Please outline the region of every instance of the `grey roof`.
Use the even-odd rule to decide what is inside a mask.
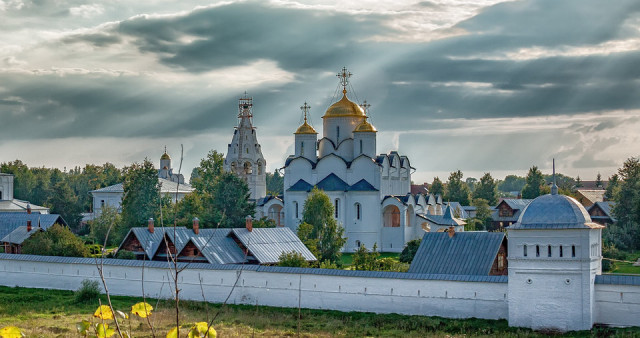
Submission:
[[[463,206],[458,202],[447,202],[447,205],[451,206],[452,210],[452,211],[455,215],[455,209],[459,210],[460,214],[460,217],[458,218],[464,219],[468,218],[468,216],[466,212],[465,207]]]
[[[154,227],[154,232],[150,233],[148,227],[137,227],[131,228],[129,232],[125,237],[119,248],[123,245],[131,233],[133,233],[141,244],[146,254],[149,259],[153,258],[160,245],[164,239],[164,235],[165,231],[173,233],[173,227],[159,227]],[[184,227],[176,227],[176,232],[184,231],[187,229]]]
[[[183,183],[179,184],[176,182],[161,178],[158,178],[158,182],[160,185],[160,193],[175,193],[177,187],[179,193],[189,193],[195,190],[194,188],[187,184]],[[91,193],[97,192],[102,193],[124,193],[123,183],[116,184],[91,191]]]
[[[429,232],[424,234],[419,248],[411,264],[409,272],[413,273],[468,275],[488,275],[505,235],[503,232],[457,232],[450,238],[448,233],[436,232]]]
[[[31,208],[32,212],[38,212],[47,213],[49,212],[49,208],[32,204],[27,201],[16,199],[10,200],[0,200],[0,212],[26,212],[28,204]]]
[[[313,186],[307,182],[301,179],[297,181],[297,182],[287,189],[287,191],[301,191],[308,192],[312,190]]]
[[[510,227],[512,229],[564,229],[587,228],[602,228],[600,224],[593,223],[585,208],[576,200],[568,196],[557,194],[548,194],[538,197],[528,204],[519,217],[518,222]]]
[[[32,227],[31,231],[27,231],[27,225],[21,226],[17,228],[5,236],[4,238],[0,239],[0,242],[15,244],[19,244],[20,245],[33,234],[38,231],[42,231],[43,229],[39,227]]]
[[[595,284],[600,284],[621,285],[633,285],[640,286],[640,275],[633,275],[611,274],[603,274],[601,275],[596,275],[595,280]]]
[[[591,214],[591,210],[597,207],[601,209],[607,216],[609,218],[613,221],[617,221],[613,214],[612,210],[616,203],[613,201],[606,201],[604,202],[597,202],[595,203],[587,209],[589,213],[590,214]],[[591,216],[591,218],[600,218],[603,216]]]
[[[224,237],[213,236],[213,237],[198,236],[190,239],[201,252],[209,262],[219,264],[235,264],[244,263],[246,258],[241,248],[236,243],[233,238],[224,236]]]
[[[331,173],[315,185],[320,189],[326,191],[348,191],[349,186],[346,182],[333,173]]]
[[[426,280],[434,280],[468,282],[508,283],[508,276],[457,275],[445,274],[431,274],[377,271],[347,270],[285,267],[253,265],[245,265],[227,264],[227,265],[203,263],[189,263],[179,262],[177,268],[217,270],[244,270],[260,272],[282,273],[352,277],[384,278],[395,279]],[[17,254],[10,254],[0,253],[0,260],[29,261],[74,264],[89,264],[93,265],[97,262],[95,258],[86,258],[51,256],[44,256]],[[109,266],[121,266],[163,268],[171,269],[174,267],[165,261],[152,261],[132,260],[112,259],[104,258],[103,264]]]
[[[67,224],[61,216],[57,214],[47,214],[31,213],[31,214],[16,212],[0,212],[0,238],[3,238],[16,229],[21,226],[26,226],[27,220],[31,220],[33,227],[38,227],[38,225],[45,230],[57,223],[66,226]]]
[[[529,203],[533,201],[533,199],[503,199],[498,205],[503,202],[507,204],[511,209],[517,210],[521,210],[525,208]]]
[[[250,252],[260,264],[273,264],[278,262],[282,253],[287,253],[293,251],[300,253],[307,261],[315,261],[316,258],[308,249],[290,228],[283,227],[279,228],[255,228],[250,232],[245,228],[236,228],[232,230],[233,233]]]
[[[438,225],[449,226],[455,226],[467,224],[460,219],[454,217],[452,209],[448,204],[443,214],[444,215],[427,215],[421,216],[431,222]]]
[[[379,191],[374,186],[364,179],[361,179],[361,180],[352,185],[347,189],[350,191]]]

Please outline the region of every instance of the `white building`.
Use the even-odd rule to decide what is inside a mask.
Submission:
[[[266,162],[262,154],[260,145],[257,140],[256,129],[253,125],[252,98],[247,97],[246,91],[244,97],[239,99],[239,103],[238,124],[235,128],[232,140],[228,147],[224,163],[224,171],[232,172],[243,178],[248,185],[250,193],[250,199],[255,201],[266,196]]]
[[[14,199],[14,175],[0,172],[0,212],[26,212],[29,207],[34,213],[49,214],[49,208],[31,204],[27,201]]]
[[[158,179],[161,194],[170,197],[172,201],[180,201],[188,194],[195,190],[189,185],[184,183],[184,178],[182,174],[173,173],[173,169],[171,165],[171,159],[166,150],[161,157],[160,162],[161,169],[158,170]],[[103,207],[108,206],[117,209],[120,213],[122,206],[122,199],[124,194],[123,183],[117,184],[91,191],[93,199],[93,214],[86,219],[92,219],[99,216],[102,212]]]
[[[307,122],[308,104],[301,107],[304,113],[304,123],[295,131],[295,153],[286,159],[284,181],[284,224],[295,230],[301,221],[304,203],[310,190],[315,186],[327,193],[333,202],[335,210],[335,217],[345,229],[345,236],[349,238],[344,251],[353,251],[363,244],[370,249],[376,242],[381,251],[400,252],[407,241],[422,237],[425,220],[417,220],[417,214],[442,214],[442,204],[428,203],[429,199],[436,200],[432,195],[410,194],[412,168],[409,159],[395,151],[386,154],[376,155],[376,128],[368,121],[366,100],[361,107],[347,97],[348,80],[351,75],[344,67],[339,76],[343,89],[341,99],[330,106],[323,116],[323,136],[318,141],[318,132]]]

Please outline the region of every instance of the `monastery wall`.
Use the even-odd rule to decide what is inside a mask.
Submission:
[[[640,326],[640,286],[634,285],[595,284],[595,316],[594,321],[597,323],[604,323],[614,326]]]
[[[208,302],[222,303],[233,289],[229,304],[254,304],[279,307],[297,307],[299,301],[302,308],[434,316],[457,318],[472,318],[500,319],[507,317],[507,284],[504,277],[472,277],[485,279],[490,282],[464,281],[469,276],[448,276],[453,280],[433,279],[419,279],[420,275],[401,273],[331,270],[326,270],[324,275],[320,269],[312,269],[248,266],[226,266],[197,263],[192,264],[180,274],[181,299],[202,301],[200,279]],[[84,279],[99,280],[97,269],[93,259],[0,254],[0,285],[67,290],[77,290]],[[104,260],[109,262],[104,265],[105,277],[110,292],[114,295],[141,296],[142,261]],[[165,262],[147,262],[144,270],[145,292],[148,297],[172,298],[169,282],[169,271]],[[402,275],[406,278],[393,278]]]

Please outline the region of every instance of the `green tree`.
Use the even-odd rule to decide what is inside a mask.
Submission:
[[[37,232],[23,242],[22,247],[22,253],[26,254],[52,256],[81,257],[89,257],[88,249],[84,246],[83,241],[77,237],[66,227],[58,224],[55,224],[45,231]]]
[[[74,230],[78,232],[82,218],[82,209],[78,202],[78,199],[74,192],[66,181],[60,181],[54,186],[47,202],[47,203],[51,208],[51,212],[55,214],[59,214],[69,225]]]
[[[215,150],[211,150],[207,155],[207,157],[201,160],[199,166],[195,168],[191,178],[190,183],[195,189],[203,193],[207,193],[212,194],[214,190],[214,187],[218,179],[223,174],[224,157],[222,153],[219,153]]]
[[[297,252],[294,251],[290,252],[284,252],[279,256],[278,266],[289,267],[300,267],[304,268],[309,267],[309,263],[306,260],[303,255]]]
[[[603,187],[603,183],[601,174],[600,173],[599,171],[597,174],[595,183],[596,187]]]
[[[179,226],[187,226],[191,225],[194,218],[196,217],[201,218],[205,218],[205,222],[200,226],[204,227],[204,224],[212,224],[213,220],[209,219],[206,219],[203,198],[203,194],[197,191],[191,193],[186,195],[183,199],[179,201],[173,206],[173,210],[170,209],[169,212],[174,211],[176,223]]]
[[[522,191],[522,198],[528,199],[532,199],[537,197],[541,195],[543,191],[543,187],[545,183],[544,177],[536,165],[530,168],[526,178],[526,183]]]
[[[149,218],[158,218],[157,215],[160,208],[160,190],[157,173],[152,162],[147,159],[141,164],[135,163],[130,166],[125,168],[124,181],[123,183],[124,195],[122,202],[122,221],[124,226],[121,229],[124,235],[132,227],[137,227],[146,225]]]
[[[579,175],[578,175],[575,180],[575,187],[578,188],[583,187],[583,184],[581,179]]]
[[[614,197],[616,203],[612,211],[616,217],[617,221],[610,226],[607,235],[608,239],[617,247],[622,250],[636,250],[640,249],[640,159],[632,157],[626,160],[623,165],[618,171],[618,175],[620,179],[618,190]]]
[[[478,181],[477,179],[472,177],[468,177],[465,181],[470,191],[470,192],[474,192],[476,188]]]
[[[266,173],[266,183],[267,193],[275,196],[283,194],[284,180],[284,176],[280,175],[277,169],[275,169],[273,174],[269,173]]]
[[[486,200],[490,205],[495,206],[498,201],[498,197],[497,182],[492,177],[490,173],[485,173],[481,178],[475,189],[473,193],[473,198],[476,199],[480,198]]]
[[[516,191],[520,192],[526,184],[526,179],[522,177],[515,175],[507,175],[503,181],[498,184],[498,190],[505,192],[511,192]]]
[[[476,212],[474,217],[473,222],[475,226],[475,230],[487,230],[491,231],[496,230],[492,225],[492,215],[491,208],[488,201],[482,198],[476,198],[472,200],[472,205],[476,207]]]
[[[381,254],[377,250],[377,244],[374,243],[373,249],[370,252],[363,244],[358,248],[353,255],[353,264],[355,270],[362,270],[373,271],[378,270],[377,260]]]
[[[107,240],[107,246],[118,245],[122,240],[122,219],[116,208],[105,205],[101,210],[101,214],[93,220],[89,222],[90,236],[95,239],[96,243],[103,245],[108,232],[109,236]]]
[[[333,206],[327,194],[320,190],[314,187],[308,196],[304,204],[303,211],[303,224],[307,223],[310,227],[306,225],[299,227],[298,234],[302,241],[310,243],[309,249],[313,252],[312,247],[315,246],[318,254],[316,256],[319,261],[329,261],[335,264],[340,264],[341,249],[347,241],[344,237],[344,228],[338,224],[336,220],[333,216],[334,212]]]
[[[214,184],[213,189],[212,203],[211,207],[216,211],[219,218],[213,224],[220,224],[220,227],[226,228],[243,227],[245,223],[246,216],[253,216],[255,212],[255,204],[249,201],[250,195],[248,185],[243,179],[232,173],[224,172]]]
[[[438,178],[440,177],[434,177],[434,179],[430,187],[429,192],[434,195],[444,195],[444,186],[443,182]]]
[[[459,170],[458,170],[451,173],[445,190],[445,199],[448,201],[456,201],[463,205],[469,205],[470,200],[470,191],[468,185],[462,181],[463,173]]]
[[[405,263],[411,263],[416,254],[421,242],[421,239],[415,239],[408,242],[407,243],[403,249],[399,257],[399,261]]]
[[[619,177],[616,173],[609,178],[607,187],[605,193],[604,198],[605,196],[605,200],[614,200],[614,198],[618,192],[619,190]]]

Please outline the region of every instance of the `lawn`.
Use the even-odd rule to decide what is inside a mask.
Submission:
[[[185,301],[181,303],[181,317],[184,322],[205,321],[219,313],[213,324],[220,337],[235,336],[266,336],[271,337],[298,336],[298,326],[302,337],[423,337],[427,336],[470,337],[545,337],[548,333],[508,327],[507,320],[488,320],[474,319],[458,320],[435,317],[410,316],[390,314],[381,315],[365,313],[311,310],[301,310],[301,318],[298,322],[298,309],[231,305],[223,307],[219,304]],[[83,304],[74,303],[73,292],[67,291],[0,287],[0,327],[11,325],[19,326],[28,337],[75,337],[75,323],[85,319],[89,319],[99,303]],[[154,313],[151,317],[159,337],[163,337],[172,326],[175,314],[170,301],[147,300],[155,307]],[[640,335],[640,328],[620,329],[599,328],[591,331],[571,332],[563,335],[569,337],[615,336],[627,337]],[[133,318],[130,323],[124,322],[123,327],[131,329],[135,337],[152,337],[151,333],[145,321]],[[112,299],[114,308],[124,310],[142,299],[131,297],[114,297]]]

